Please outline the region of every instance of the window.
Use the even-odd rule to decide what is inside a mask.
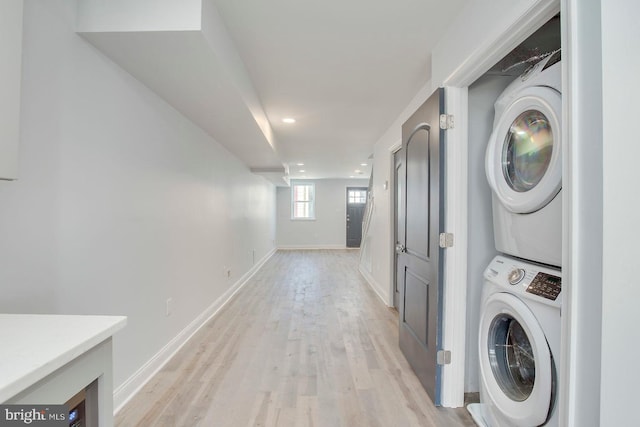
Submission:
[[[366,202],[367,194],[367,190],[355,190],[349,189],[348,192],[348,203],[351,204],[365,204]]]
[[[293,183],[291,192],[292,196],[292,219],[315,219],[315,205],[314,201],[315,197],[315,186],[311,183]]]

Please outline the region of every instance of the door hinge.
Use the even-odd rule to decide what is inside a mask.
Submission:
[[[438,350],[436,356],[436,361],[438,365],[446,365],[451,363],[451,351],[443,350]]]
[[[454,117],[453,115],[441,114],[439,117],[439,121],[440,129],[447,130],[445,129],[450,129],[454,128]]]
[[[453,247],[454,241],[454,237],[453,233],[440,233],[439,238],[439,246],[442,248],[448,248]]]

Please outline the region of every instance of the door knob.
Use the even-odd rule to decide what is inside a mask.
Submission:
[[[404,253],[406,249],[406,247],[402,244],[398,243],[396,246],[396,252],[397,254]]]

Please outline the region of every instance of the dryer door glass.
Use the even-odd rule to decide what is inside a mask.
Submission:
[[[531,395],[535,380],[535,362],[530,341],[525,331],[517,320],[506,314],[502,314],[495,317],[491,324],[488,343],[489,359],[493,374],[502,390],[510,399],[520,402],[525,400]]]
[[[538,184],[545,174],[551,161],[553,146],[553,135],[549,120],[542,112],[534,110],[529,110],[520,114],[512,123],[506,136],[503,147],[502,160],[503,174],[509,186],[517,192],[525,192],[530,190]]]

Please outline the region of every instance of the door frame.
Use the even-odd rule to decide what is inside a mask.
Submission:
[[[395,156],[402,147],[402,140],[400,139],[389,148],[390,158],[390,174],[388,187],[390,190],[390,225],[391,235],[390,250],[392,255],[390,261],[390,271],[391,275],[390,282],[391,284],[389,293],[390,297],[390,301],[387,305],[394,308],[399,311],[399,306],[395,304],[400,302],[395,299],[395,297],[397,286],[397,277],[396,273],[397,263],[397,255],[395,249],[397,240],[396,227],[397,216],[396,201],[396,188],[395,171],[396,165]]]
[[[467,272],[468,176],[467,152],[468,148],[468,87],[480,77],[490,68],[543,24],[560,12],[560,0],[540,0],[516,17],[511,25],[489,42],[472,51],[455,71],[440,81],[431,82],[433,88],[440,86],[445,87],[445,111],[454,117],[455,127],[446,131],[445,204],[445,231],[454,234],[454,246],[445,250],[443,280],[443,332],[442,343],[443,349],[451,351],[451,363],[443,366],[441,392],[441,404],[445,407],[464,407],[465,380]]]

